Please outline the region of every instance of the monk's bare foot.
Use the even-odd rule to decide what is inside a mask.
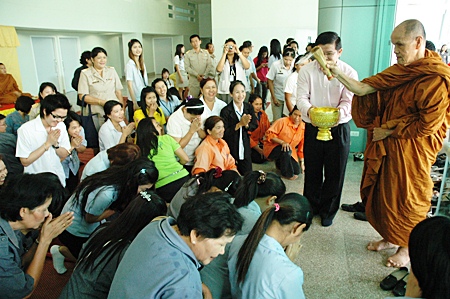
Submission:
[[[397,246],[391,243],[390,243],[384,239],[381,240],[376,242],[374,241],[370,242],[367,246],[367,249],[371,251],[379,251],[396,247]]]
[[[389,267],[394,267],[399,268],[407,265],[410,261],[408,248],[406,247],[399,247],[396,253],[390,257],[388,259],[386,266]]]

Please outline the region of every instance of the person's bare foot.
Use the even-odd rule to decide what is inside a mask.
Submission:
[[[376,242],[374,241],[370,242],[367,246],[367,249],[371,251],[379,251],[383,250],[397,247],[397,246],[391,243],[390,243],[384,239],[381,240]]]
[[[390,257],[388,259],[386,266],[389,267],[394,267],[399,268],[407,265],[410,261],[408,248],[406,247],[399,247],[396,253]]]
[[[296,180],[298,177],[298,175],[295,175],[291,177],[286,177],[284,176],[282,177],[288,180]]]

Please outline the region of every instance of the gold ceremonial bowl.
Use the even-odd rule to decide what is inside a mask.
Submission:
[[[319,130],[316,139],[323,141],[328,141],[333,139],[332,137],[330,128],[334,126],[338,123],[339,119],[339,108],[327,107],[315,107],[310,109],[309,114],[311,121],[313,125],[319,128]]]

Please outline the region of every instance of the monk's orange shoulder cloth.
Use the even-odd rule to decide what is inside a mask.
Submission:
[[[0,96],[8,94],[12,92],[17,91],[21,92],[18,87],[16,82],[14,78],[11,74],[0,74]]]
[[[361,81],[379,90],[377,92],[363,96],[359,96],[355,95],[352,102],[352,117],[358,127],[369,129],[382,126],[377,117],[383,113],[385,104],[384,100],[392,97],[392,91],[404,84],[412,82],[425,77],[440,77],[446,82],[447,88],[450,94],[450,67],[443,63],[441,57],[435,52],[426,50],[425,57],[414,62],[406,66],[396,64],[377,74]]]

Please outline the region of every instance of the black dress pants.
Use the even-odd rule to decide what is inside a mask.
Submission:
[[[304,195],[309,201],[312,207],[314,214],[319,214],[322,219],[332,220],[335,216],[339,208],[346,168],[350,147],[350,128],[348,123],[341,124],[331,129],[333,139],[329,141],[321,141],[316,139],[318,128],[306,122],[304,146],[305,175],[304,184]]]
[[[286,151],[282,151],[282,146],[280,145],[274,148],[269,155],[268,159],[275,160],[277,167],[279,166],[282,176],[290,178],[296,175],[300,174],[300,166],[298,162],[292,157],[292,150]]]
[[[237,169],[241,176],[243,176],[247,173],[252,171],[252,161],[250,156],[249,158],[245,158],[242,160],[235,159],[236,163]]]

